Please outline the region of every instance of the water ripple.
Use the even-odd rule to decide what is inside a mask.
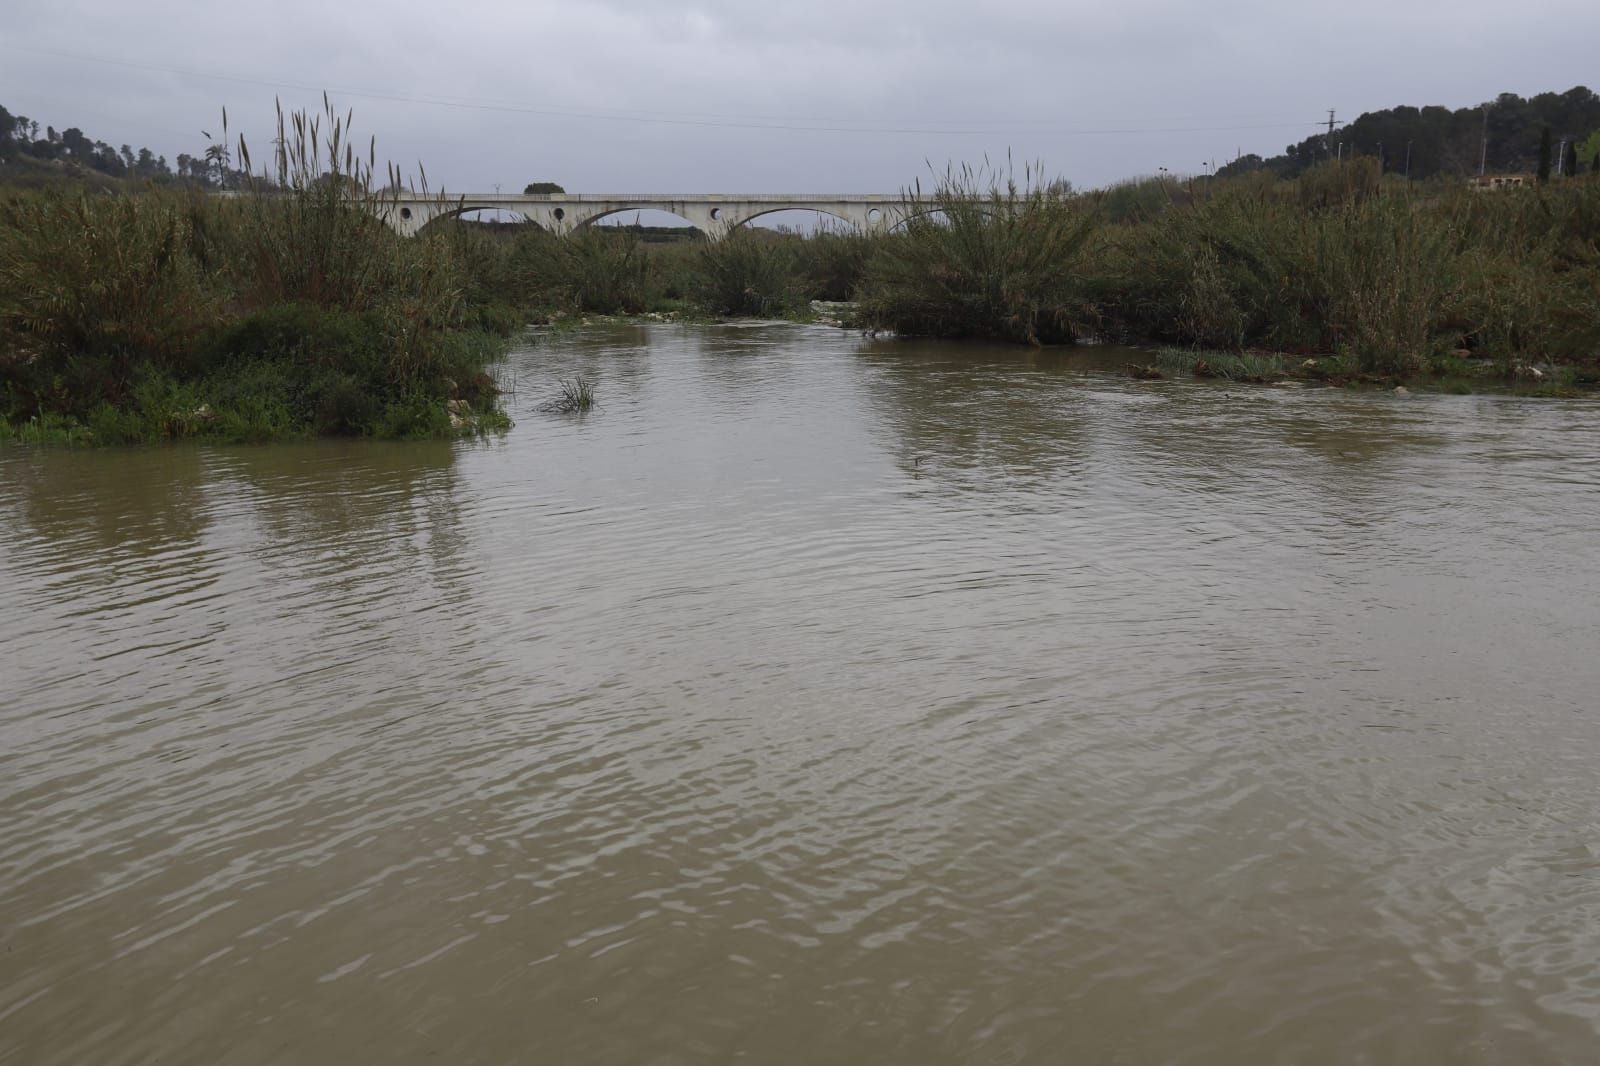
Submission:
[[[507,362],[516,431],[500,442],[0,454],[0,676],[0,1062],[413,1061],[685,1062],[1360,1061],[1585,1061],[1600,1037],[1600,892],[1592,799],[1600,779],[1590,648],[1600,644],[1600,436],[1589,404],[1127,381],[1095,370],[1127,358],[868,341],[831,330],[749,323],[726,328],[618,327],[543,340]],[[601,407],[584,417],[539,414],[545,390],[575,372],[596,380]]]

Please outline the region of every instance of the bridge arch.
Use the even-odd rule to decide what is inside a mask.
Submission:
[[[935,204],[919,204],[908,208],[904,206],[894,212],[889,225],[885,227],[885,232],[903,232],[912,221],[922,220],[947,219],[947,214],[943,208]],[[987,216],[992,220],[1000,214],[989,205],[980,203],[975,206],[975,210],[980,214]]]
[[[449,219],[457,219],[476,212],[491,211],[512,216],[514,222],[519,224],[533,221],[525,213],[502,204],[465,202],[441,204],[415,205],[405,202],[386,212],[400,223],[397,229],[415,236],[425,233],[437,223]]]
[[[604,209],[596,212],[584,214],[582,218],[570,222],[570,231],[591,228],[606,219],[631,214],[642,214],[648,212],[667,215],[680,220],[704,232],[706,226],[695,220],[688,212],[674,210],[669,206],[657,204],[632,204],[621,206],[608,206]],[[720,220],[720,213],[714,207],[710,213],[712,222]],[[564,219],[557,217],[558,222]]]
[[[782,204],[763,208],[752,213],[746,214],[731,223],[731,228],[745,228],[758,219],[775,214],[802,213],[821,216],[842,222],[849,227],[860,230],[864,228],[863,218],[855,218],[841,210],[833,209],[829,207],[804,204]],[[875,220],[865,219],[868,225],[875,224]],[[862,212],[864,217],[869,212]]]

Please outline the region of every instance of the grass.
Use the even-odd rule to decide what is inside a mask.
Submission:
[[[551,413],[585,413],[595,408],[596,400],[594,383],[581,376],[559,380],[560,395],[540,406],[540,410]]]
[[[1155,366],[1163,372],[1173,376],[1189,375],[1200,378],[1209,378],[1239,382],[1270,383],[1283,380],[1291,374],[1288,362],[1283,355],[1276,353],[1246,352],[1236,353],[1211,350],[1186,350],[1167,347],[1157,351]]]

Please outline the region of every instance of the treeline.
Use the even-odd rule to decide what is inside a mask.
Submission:
[[[175,166],[146,147],[135,149],[126,143],[118,147],[91,138],[76,126],[59,130],[0,106],[0,184],[42,184],[56,177],[98,175],[110,180],[127,178],[165,182],[184,182],[203,187],[215,187],[242,177],[231,169],[229,148],[222,141],[213,142],[200,155],[178,154]]]
[[[1534,173],[1541,163],[1541,141],[1546,135],[1573,148],[1572,155],[1582,173],[1600,168],[1600,95],[1581,85],[1562,93],[1545,92],[1528,98],[1505,92],[1490,102],[1463,108],[1402,106],[1364,114],[1332,132],[1313,135],[1270,159],[1248,154],[1218,170],[1226,177],[1262,169],[1292,178],[1325,161],[1359,155],[1377,158],[1385,172],[1408,173],[1413,179],[1477,174],[1481,163],[1489,173]],[[1564,160],[1557,159],[1557,169],[1567,173]]]

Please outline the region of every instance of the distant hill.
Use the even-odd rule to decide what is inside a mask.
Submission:
[[[1491,172],[1532,172],[1538,167],[1541,138],[1547,128],[1554,143],[1564,140],[1576,144],[1579,169],[1587,173],[1600,166],[1600,95],[1581,85],[1560,94],[1547,92],[1528,98],[1505,92],[1490,102],[1452,110],[1444,106],[1402,106],[1364,114],[1329,133],[1313,135],[1268,159],[1250,153],[1219,169],[1219,177],[1267,169],[1288,178],[1338,154],[1380,157],[1389,172],[1406,172],[1415,179],[1478,173],[1487,117],[1487,169]],[[174,165],[147,148],[115,147],[71,127],[59,131],[0,106],[0,185],[36,185],[73,181],[107,184],[124,179],[187,182],[207,188],[238,179],[224,144],[212,142],[195,155],[179,154]],[[531,184],[529,190],[561,192],[559,184],[543,182]]]
[[[118,147],[90,138],[75,126],[59,130],[0,107],[0,184],[35,185],[66,181],[88,181],[97,185],[116,179],[183,181],[201,185],[213,185],[228,161],[225,148],[215,143],[198,156],[179,154],[175,168],[161,155],[125,144]]]
[[[1287,147],[1282,155],[1264,159],[1256,154],[1244,156],[1218,171],[1224,175],[1267,169],[1285,176],[1294,176],[1316,163],[1338,155],[1342,143],[1344,155],[1381,156],[1386,171],[1404,172],[1408,143],[1410,148],[1410,175],[1414,178],[1476,174],[1479,168],[1487,116],[1487,171],[1492,172],[1533,172],[1538,165],[1541,135],[1547,127],[1557,145],[1563,139],[1578,143],[1578,162],[1585,173],[1593,167],[1600,149],[1600,96],[1582,85],[1563,93],[1543,93],[1527,99],[1507,92],[1490,102],[1454,110],[1441,106],[1403,106],[1363,114],[1330,134],[1319,134]]]

